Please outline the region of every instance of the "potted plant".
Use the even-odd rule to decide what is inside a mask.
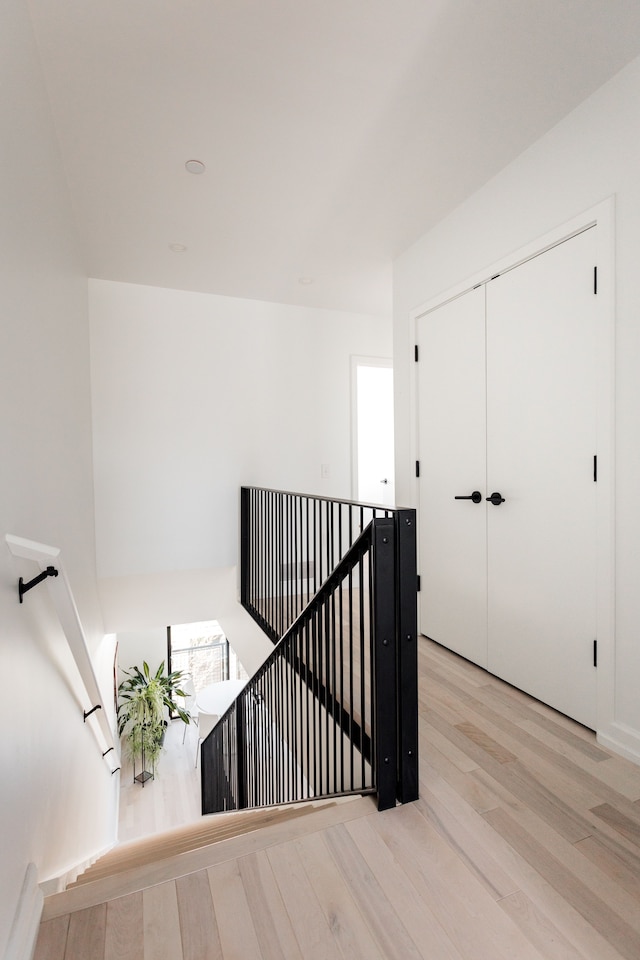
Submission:
[[[119,685],[117,714],[119,735],[125,739],[134,767],[134,780],[143,784],[154,776],[155,768],[162,746],[166,727],[165,708],[176,713],[186,724],[190,722],[189,714],[177,704],[175,698],[185,696],[179,685],[184,674],[178,670],[164,676],[164,660],[153,675],[147,663],[143,662],[142,670],[135,666],[123,671],[127,677]],[[141,763],[141,773],[135,776],[136,762],[139,758]]]

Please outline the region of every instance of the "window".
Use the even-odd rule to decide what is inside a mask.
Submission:
[[[192,623],[167,626],[168,658],[169,671],[181,670],[192,677],[196,693],[213,682],[231,679],[248,679],[248,675],[241,664],[218,622],[213,620]]]

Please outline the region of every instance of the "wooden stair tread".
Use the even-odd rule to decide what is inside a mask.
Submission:
[[[93,864],[68,885],[67,889],[102,878],[123,870],[161,860],[243,834],[277,822],[302,816],[321,808],[318,803],[309,802],[303,805],[272,807],[210,815],[195,823],[116,846]],[[334,806],[336,801],[328,801],[323,806]]]
[[[129,865],[114,873],[69,887],[45,898],[41,920],[47,920],[115,899],[200,870],[209,866],[240,857],[296,837],[314,833],[334,824],[376,814],[376,800],[370,796],[355,796],[334,801],[313,802],[305,813],[314,815],[278,816],[260,827],[179,853],[133,865]]]

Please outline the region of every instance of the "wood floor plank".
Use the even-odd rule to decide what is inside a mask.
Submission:
[[[66,915],[51,920],[42,922],[39,928],[33,960],[64,960],[66,948],[70,915]]]
[[[295,842],[303,866],[343,956],[355,960],[384,960],[384,954],[365,921],[352,896],[350,889],[331,855],[326,843],[321,835],[315,834]]]
[[[586,960],[585,955],[579,951],[537,907],[522,891],[517,891],[500,901],[500,906],[504,911],[518,926],[527,937],[547,960]]]
[[[175,880],[178,905],[183,955],[184,960],[223,960],[223,956],[207,871],[200,871]]]
[[[508,763],[517,759],[516,755],[497,742],[484,731],[474,724],[469,722],[464,722],[455,724],[456,729],[471,740],[498,762],[501,763]]]
[[[413,803],[398,810],[379,814],[376,827],[424,901],[428,902],[446,933],[464,957],[471,956],[476,960],[511,960],[516,956],[521,960],[545,960],[542,956],[526,939],[516,925],[511,922],[476,878],[469,873],[463,863],[415,808]]]
[[[419,731],[428,745],[429,752],[436,747],[455,767],[463,773],[467,773],[478,768],[478,763],[467,755],[463,749],[459,748],[439,730],[425,718],[422,714],[419,718]]]
[[[621,800],[630,812],[633,805],[626,795],[635,780],[635,793],[640,789],[640,767],[635,767],[621,758],[609,758],[589,765],[584,762],[584,758],[577,762],[566,753],[560,753],[537,735],[530,734],[526,724],[518,723],[515,728],[487,706],[472,704],[471,707],[487,718],[492,719],[507,733],[514,737],[541,759],[551,764],[555,764],[583,790],[587,791],[603,800],[616,804]],[[623,791],[617,789],[615,770],[621,771],[626,766],[626,772],[620,777],[625,787]],[[607,767],[611,759],[615,762],[611,765],[611,776],[607,775]]]
[[[339,955],[339,948],[307,876],[296,848],[294,841],[268,849],[267,855],[281,895],[303,956],[312,960],[322,960]]]
[[[554,928],[584,956],[590,960],[620,960],[620,954],[609,945],[547,882],[481,815],[471,808],[468,804],[444,778],[435,776],[430,779],[430,788],[441,800],[448,811],[468,827],[478,841],[482,842],[499,864],[520,888],[544,923]],[[534,928],[529,929],[526,924],[518,924],[535,946],[540,942]],[[503,906],[505,900],[500,900],[498,905]]]
[[[580,766],[569,769],[570,760],[565,754],[549,748],[525,730],[478,701],[469,700],[465,705],[469,721],[483,728],[484,733],[516,756],[536,779],[569,807],[584,814],[590,806],[597,805],[601,795],[592,788],[601,781],[592,777]]]
[[[593,832],[590,824],[567,804],[543,785],[518,761],[507,763],[497,763],[486,751],[464,736],[461,732],[447,724],[433,711],[429,711],[429,717],[434,726],[455,743],[462,750],[466,742],[470,754],[493,779],[511,793],[515,798],[537,810],[544,819],[553,824],[560,834],[572,842],[585,838]]]
[[[143,901],[144,960],[183,960],[182,942],[176,885],[173,880],[165,883],[146,888],[142,893]]]
[[[344,826],[337,826],[326,833],[327,844],[361,911],[388,960],[418,960],[421,956],[420,950],[385,894],[382,886],[375,873],[369,866]]]
[[[246,896],[237,861],[233,860],[209,868],[207,872],[217,919],[218,931],[224,960],[263,960],[263,955],[260,948]]]
[[[608,872],[602,870],[588,858],[583,857],[579,844],[570,843],[560,836],[534,813],[524,807],[510,810],[511,818],[549,853],[557,859],[593,893],[611,905],[614,912],[640,932],[640,911],[638,902],[634,896],[627,893]]]
[[[575,844],[576,848],[601,870],[610,876],[638,902],[638,908],[640,911],[640,854],[635,856],[624,847],[602,834],[598,834]]]
[[[428,653],[428,662],[432,667],[443,666],[449,676],[458,678],[472,687],[484,686],[490,681],[491,677],[483,668],[456,654],[439,644],[421,636],[419,646],[419,654]]]
[[[448,784],[476,810],[480,812],[495,807],[499,802],[499,798],[493,788],[489,783],[480,780],[476,773],[481,771],[477,765],[469,772],[462,772],[439,750],[429,741],[427,749],[423,750],[420,758],[419,781],[420,788],[424,785],[429,786],[432,771],[436,771]],[[426,736],[422,742],[427,744]]]
[[[608,761],[611,757],[610,752],[597,745],[594,733],[576,722],[540,704],[533,698],[499,681],[487,673],[487,682],[472,692],[461,689],[459,694],[467,704],[469,700],[483,703],[494,711],[502,714],[511,723],[520,724],[525,723],[544,731],[563,741],[575,751],[596,762]],[[443,683],[448,691],[455,695],[456,684],[446,672],[439,672],[437,667],[432,666],[429,673],[438,683]],[[548,712],[540,713],[541,705]]]
[[[65,956],[65,960],[104,960],[106,920],[106,904],[99,904],[72,914],[69,923]]]
[[[143,900],[142,893],[138,892],[111,901],[107,904],[104,960],[140,960],[144,953]]]
[[[541,744],[551,749],[560,756],[564,757],[576,766],[631,802],[635,801],[640,794],[640,768],[623,759],[607,754],[606,760],[595,760],[585,751],[574,748],[573,744],[554,732],[527,719],[522,719],[517,722],[518,726],[532,736],[535,744]],[[532,749],[536,749],[532,744]]]
[[[263,954],[264,960],[302,960],[302,955],[285,906],[265,851],[260,851],[238,860],[239,869],[254,925]]]
[[[406,874],[375,828],[375,821],[370,818],[366,820],[351,821],[345,828],[381,889],[424,960],[465,960],[445,932],[432,910],[429,902],[421,898]],[[341,844],[345,841],[338,836],[337,842]]]
[[[415,802],[415,806],[447,843],[451,850],[455,851],[470,871],[480,882],[495,900],[499,900],[519,889],[517,884],[498,864],[486,846],[449,811],[446,805],[442,803],[429,791],[425,790],[419,800]]]
[[[547,881],[569,903],[627,960],[636,960],[640,955],[640,932],[631,926],[607,902],[592,891],[569,869],[511,817],[507,811],[498,808],[483,815],[491,824]]]
[[[591,809],[591,812],[600,819],[607,823],[621,835],[631,842],[640,849],[640,811],[634,816],[630,816],[609,803],[605,803]]]

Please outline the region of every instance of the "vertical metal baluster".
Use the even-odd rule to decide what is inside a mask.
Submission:
[[[293,743],[292,752],[293,756],[292,763],[292,795],[293,799],[298,800],[300,796],[298,771],[299,767],[299,740],[298,699],[299,664],[298,651],[299,631],[297,628],[292,636],[291,657],[292,657],[291,676],[292,702],[292,731]]]
[[[269,721],[267,726],[268,748],[268,753],[269,761],[267,769],[268,783],[268,804],[274,803],[274,792],[273,785],[275,773],[274,766],[275,762],[273,746],[273,725],[275,706],[273,691],[273,669],[270,665],[267,680],[269,711]]]
[[[274,563],[272,573],[272,595],[274,598],[273,619],[272,623],[276,636],[279,636],[279,626],[278,622],[279,608],[279,594],[277,582],[277,571],[280,559],[279,554],[279,534],[280,530],[279,517],[279,512],[280,500],[279,495],[275,494],[274,497]]]
[[[304,558],[302,538],[303,534],[303,501],[301,497],[298,500],[297,531],[299,548],[296,554],[296,565],[299,557],[298,588],[298,596],[296,612],[296,616],[299,616],[304,606],[303,595],[303,570]]]
[[[310,719],[309,708],[310,704],[309,669],[309,638],[310,624],[308,620],[304,628],[304,638],[305,686],[304,698],[305,704],[305,774],[307,786],[305,791],[308,797],[311,792],[311,767],[310,744]]]
[[[261,709],[261,677],[257,677],[254,689],[254,695],[255,699],[254,704],[254,714],[253,737],[255,745],[254,758],[255,769],[254,774],[254,805],[257,806],[261,805],[261,794],[262,766],[261,761],[263,754],[263,747],[261,739],[262,726]]]
[[[285,570],[287,570],[287,576],[283,583],[286,587],[287,595],[287,611],[286,620],[283,626],[283,634],[286,632],[293,621],[292,610],[292,601],[291,586],[293,581],[291,567],[293,560],[292,536],[293,532],[292,511],[292,497],[286,497],[287,507],[286,519],[287,527],[287,555],[285,563]]]
[[[317,501],[318,507],[319,524],[318,525],[318,545],[319,567],[318,589],[324,580],[323,571],[323,550],[322,546],[323,540],[323,519],[322,515],[323,505],[322,501]]]
[[[257,600],[260,606],[260,614],[266,621],[266,609],[265,605],[266,593],[266,557],[265,552],[269,541],[266,516],[267,512],[266,503],[266,497],[263,490],[260,494],[260,519],[259,534],[260,538],[259,547],[259,594]]]
[[[327,544],[327,577],[329,576],[335,565],[334,560],[334,505],[332,500],[327,503],[327,521],[329,533]]]
[[[311,559],[309,541],[309,498],[307,497],[305,500],[306,539],[305,544],[305,555],[307,563],[306,580],[307,589],[306,594],[305,605],[309,602],[310,594],[310,583]]]
[[[280,736],[280,766],[281,774],[280,778],[281,798],[280,802],[284,802],[287,783],[286,731],[286,713],[285,708],[286,686],[286,658],[280,657],[280,707],[279,716],[284,718],[283,729]]]
[[[338,715],[337,688],[337,653],[338,647],[336,633],[336,594],[333,590],[331,597],[331,622],[330,643],[332,664],[331,687],[331,696],[333,723],[333,779],[332,792],[336,793],[338,788],[337,765],[337,754],[338,746],[337,735],[339,723]]]
[[[270,791],[271,795],[269,803],[273,804],[277,802],[276,789],[278,773],[278,762],[276,746],[274,739],[277,728],[277,708],[278,710],[276,683],[277,664],[273,662],[269,673],[271,710],[270,734],[272,763],[271,764]]]
[[[271,492],[266,493],[266,534],[265,579],[265,586],[263,603],[265,604],[265,619],[270,627],[272,624],[272,589],[271,580],[272,558],[274,547],[273,503],[273,496]]]
[[[313,710],[313,731],[312,744],[313,748],[314,788],[314,795],[318,795],[320,791],[318,790],[319,778],[319,753],[318,748],[319,726],[319,692],[317,643],[318,623],[317,625],[318,612],[314,611],[312,622],[312,649],[313,669],[312,680],[314,688],[314,697],[312,702]]]
[[[276,771],[274,781],[274,802],[279,804],[280,800],[281,767],[280,760],[280,720],[281,716],[280,679],[280,660],[275,662],[274,681],[274,686],[275,702],[274,717],[275,725],[274,736],[275,740],[274,745],[275,769]]]
[[[353,571],[350,569],[348,577],[348,596],[349,600],[348,615],[348,638],[349,660],[349,730],[350,752],[349,762],[350,776],[350,789],[354,790],[354,759],[353,728],[355,707],[354,694],[354,646],[353,625],[354,609],[353,586]]]
[[[345,670],[344,655],[344,611],[343,607],[344,603],[343,588],[344,581],[342,579],[339,586],[339,654],[340,708],[341,720],[342,720],[344,704],[344,674]],[[340,726],[340,779],[341,789],[344,793],[345,786],[345,782],[344,761],[345,763],[344,750],[345,746],[344,739],[344,734],[341,721]],[[351,712],[351,705],[349,705],[349,715]]]
[[[285,734],[283,738],[283,744],[284,798],[285,802],[289,802],[290,798],[290,758],[291,752],[290,729],[290,714],[291,710],[290,687],[290,669],[289,658],[290,644],[287,644],[287,648],[283,650],[283,703]]]
[[[321,627],[319,632],[322,663],[321,664],[321,678],[323,694],[324,720],[321,736],[323,767],[322,771],[323,777],[323,793],[329,789],[329,753],[328,749],[329,739],[329,722],[328,687],[327,638],[328,620],[327,616],[326,601],[323,601],[320,607],[321,613]]]
[[[359,624],[360,646],[360,696],[361,718],[361,736],[360,740],[361,762],[361,775],[363,786],[365,783],[365,762],[364,739],[366,727],[367,712],[365,698],[365,670],[366,666],[365,653],[365,638],[364,631],[365,627],[364,620],[365,615],[364,598],[364,578],[363,561],[361,560],[359,567]]]

